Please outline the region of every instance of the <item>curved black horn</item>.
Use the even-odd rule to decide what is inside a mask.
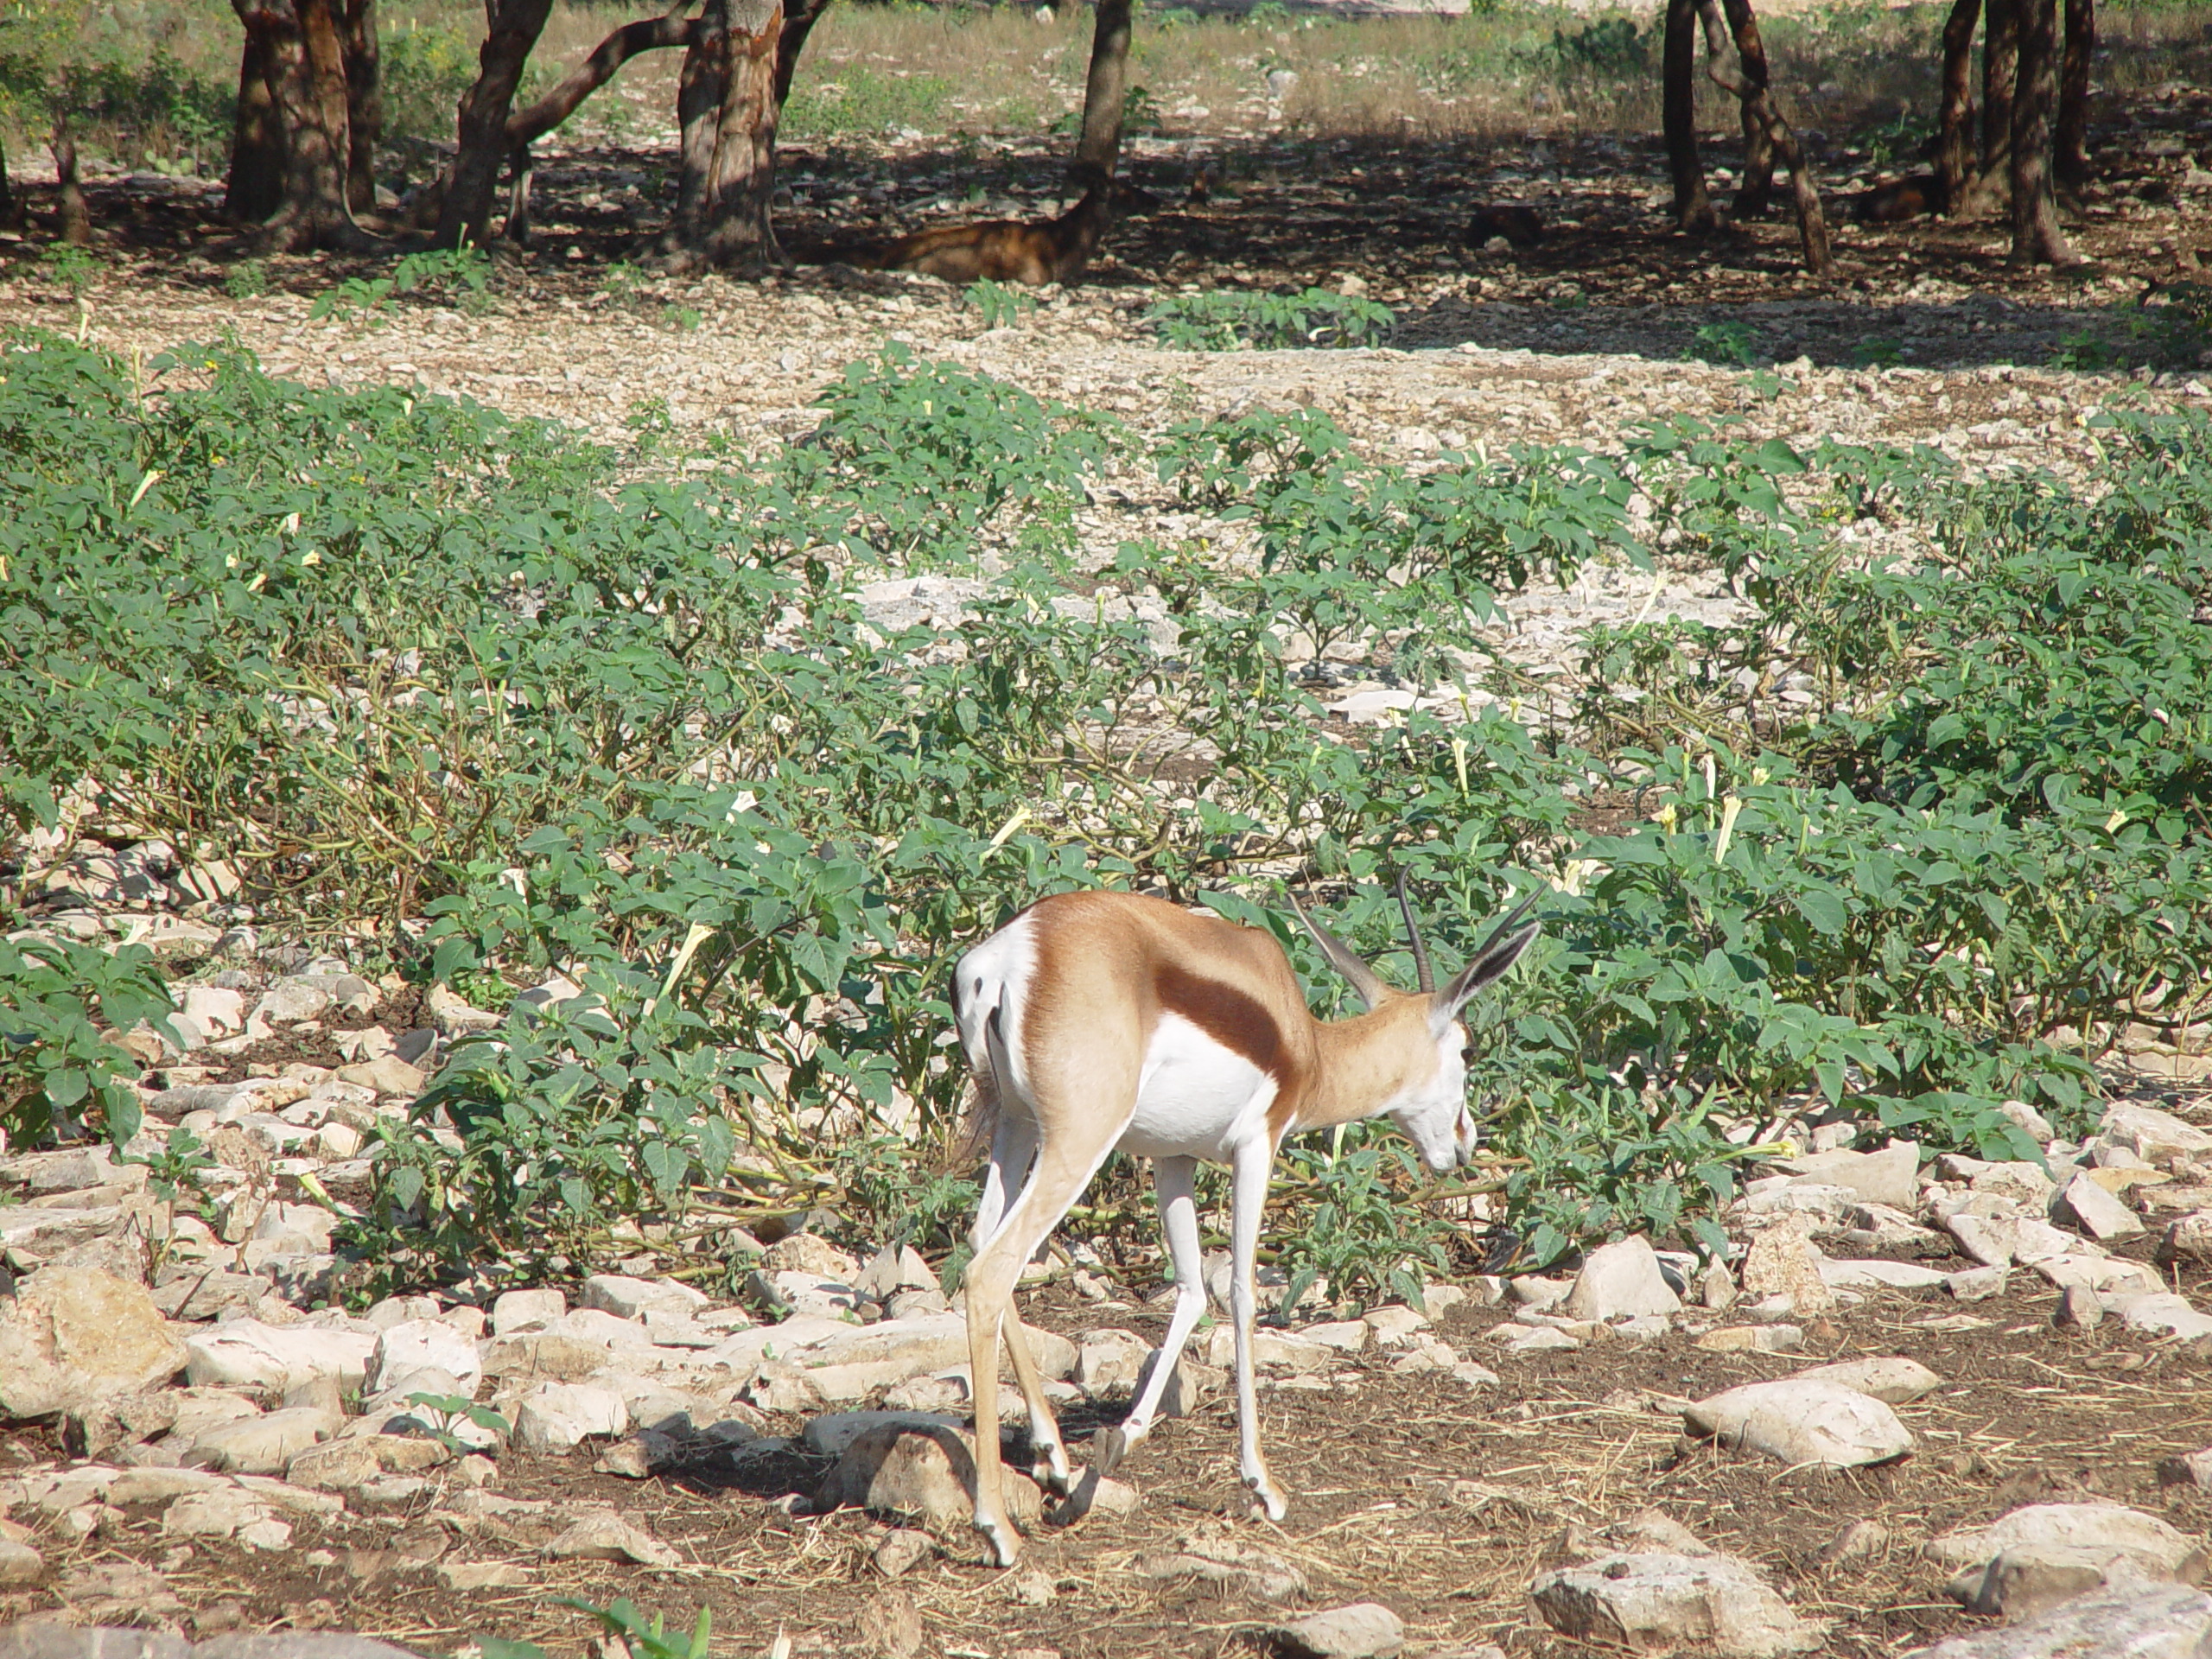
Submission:
[[[1294,893],[1286,885],[1284,893],[1294,912],[1313,936],[1330,963],[1350,983],[1370,1009],[1380,1007],[1390,992],[1373,970],[1341,940],[1314,920],[1300,904]]]
[[[1418,928],[1408,894],[1406,873],[1401,868],[1395,880],[1395,893],[1404,920],[1412,955],[1415,964],[1419,991],[1424,994],[1431,994],[1436,989],[1431,963]]]

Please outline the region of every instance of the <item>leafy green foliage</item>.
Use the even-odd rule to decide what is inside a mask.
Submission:
[[[1701,325],[1696,331],[1688,355],[1692,359],[1722,366],[1750,368],[1757,365],[1756,335],[1749,325],[1733,321]]]
[[[81,296],[104,268],[103,261],[91,249],[58,241],[43,248],[39,256],[41,265],[56,283],[67,290],[73,297]]]
[[[475,1404],[469,1395],[416,1392],[408,1395],[406,1402],[428,1414],[429,1435],[459,1457],[476,1448],[456,1432],[454,1425],[464,1421],[504,1441],[512,1432],[512,1425],[505,1416],[487,1406]]]
[[[149,952],[143,946],[124,945],[111,952],[67,939],[0,939],[0,1127],[11,1147],[35,1145],[57,1127],[82,1123],[98,1128],[118,1150],[137,1133],[142,1118],[138,1098],[131,1084],[140,1068],[131,1056],[111,1039],[111,1032],[127,1032],[143,1020],[175,1039],[167,1022],[175,1007]]]
[[[1309,288],[1294,296],[1248,290],[1222,290],[1165,296],[1144,313],[1163,345],[1178,349],[1228,351],[1321,346],[1360,346],[1386,340],[1395,324],[1395,314],[1385,304],[1319,288]]]
[[[969,285],[963,291],[963,298],[980,313],[987,329],[1015,326],[1035,308],[1034,297],[1023,290],[986,277]]]
[[[1273,931],[1326,1004],[1335,983],[1253,871],[1295,869],[1321,887],[1334,927],[1407,982],[1389,878],[1408,871],[1446,966],[1533,872],[1552,879],[1541,944],[1472,1013],[1474,1075],[1498,1161],[1481,1177],[1539,1258],[1630,1228],[1704,1241],[1766,1130],[1824,1109],[1941,1147],[2018,1154],[2005,1099],[2082,1127],[2103,1033],[2136,1008],[2184,1021],[2208,997],[2206,592],[2212,430],[2200,416],[2115,421],[2088,485],[2020,474],[1965,485],[1933,454],[1755,442],[1688,421],[1630,434],[1618,456],[1532,445],[1405,468],[1369,460],[1310,410],[1185,423],[1150,440],[900,350],[851,367],[821,400],[819,428],[763,466],[617,482],[610,453],[463,402],[285,385],[221,347],[151,363],[149,396],[110,357],[28,335],[0,359],[0,727],[12,734],[0,800],[15,825],[54,824],[80,788],[129,823],[238,863],[252,905],[312,926],[375,916],[417,978],[453,982],[488,1007],[563,972],[584,995],[528,1000],[460,1052],[378,1156],[380,1187],[353,1241],[392,1280],[436,1278],[489,1255],[576,1262],[653,1244],[714,1262],[728,1228],[821,1207],[860,1235],[958,1255],[970,1172],[933,1167],[959,1110],[944,976],[959,952],[1037,894],[1102,883],[1150,885]],[[1588,685],[1568,720],[1528,724],[1485,642],[1498,596],[1599,563],[1645,563],[1656,535],[1737,583],[1745,615],[1726,626],[1643,622],[1592,635]],[[1448,1243],[1386,1143],[1293,1159],[1273,1244],[1348,1301],[1391,1294]],[[1252,556],[1230,567],[1193,537],[1087,553],[1072,520],[1085,490],[1141,466],[1207,526],[1230,519]],[[1316,702],[1328,661],[1346,658],[1462,702],[1347,734]],[[10,1105],[45,1097],[46,1062],[98,1033],[58,1019],[8,1049]],[[92,1008],[108,957],[40,963],[39,1007]],[[1837,529],[1870,518],[1914,527],[1923,556],[1885,560]],[[681,434],[648,408],[636,434],[661,470]]]
[[[1363,1147],[1338,1157],[1319,1148],[1293,1146],[1284,1159],[1289,1175],[1312,1182],[1319,1196],[1286,1237],[1276,1259],[1288,1275],[1280,1307],[1287,1317],[1318,1281],[1339,1306],[1356,1311],[1391,1298],[1421,1308],[1423,1268],[1441,1275],[1451,1266],[1445,1243],[1452,1229],[1440,1217],[1406,1202],[1417,1177],[1417,1160],[1402,1147]]]

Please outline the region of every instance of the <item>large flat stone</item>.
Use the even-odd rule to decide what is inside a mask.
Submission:
[[[12,1419],[34,1418],[147,1389],[170,1380],[187,1363],[187,1351],[144,1287],[95,1268],[53,1267],[35,1273],[17,1283],[14,1298],[0,1302],[0,1414]]]
[[[1686,1407],[1683,1416],[1690,1429],[1727,1443],[1759,1451],[1790,1465],[1850,1467],[1885,1461],[1911,1451],[1914,1440],[1888,1405],[1853,1389],[1823,1382],[1793,1378],[1739,1386]]]
[[[1725,1555],[1647,1553],[1618,1554],[1540,1574],[1530,1591],[1537,1608],[1550,1628],[1573,1638],[1642,1652],[1667,1649],[1686,1643],[1709,1644],[1709,1651],[1735,1659],[1777,1659],[1778,1656],[1817,1650],[1822,1641],[1821,1627],[1801,1618],[1748,1565]]]
[[[1906,1659],[2204,1659],[2212,1653],[2212,1596],[2182,1585],[2133,1587],[2091,1594],[2065,1602],[2016,1626],[1955,1637],[1913,1651]]]

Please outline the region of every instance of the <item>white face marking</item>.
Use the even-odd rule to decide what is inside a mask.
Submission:
[[[1266,1134],[1266,1115],[1278,1088],[1273,1077],[1183,1016],[1163,1010],[1146,1052],[1135,1114],[1118,1143],[1121,1150],[1139,1155],[1222,1158],[1255,1135]]]
[[[1462,1023],[1454,1020],[1436,1040],[1436,1066],[1430,1078],[1386,1107],[1390,1117],[1412,1142],[1426,1166],[1433,1172],[1445,1172],[1464,1164],[1475,1148],[1475,1126],[1465,1100],[1465,1074],[1463,1051],[1469,1037]]]

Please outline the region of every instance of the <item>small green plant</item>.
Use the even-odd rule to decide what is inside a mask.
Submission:
[[[986,327],[993,328],[1014,326],[1036,307],[1034,298],[1025,291],[986,277],[973,283],[963,291],[965,300],[980,312]]]
[[[600,280],[600,291],[613,302],[625,305],[633,304],[643,296],[652,280],[651,275],[630,261],[618,259],[607,267]]]
[[[467,314],[480,315],[493,303],[489,283],[493,263],[482,249],[466,244],[453,250],[425,250],[402,257],[394,270],[392,293],[401,295],[424,291],[451,301]]]
[[[392,277],[346,277],[317,296],[309,308],[310,321],[334,320],[347,326],[370,327],[380,325],[396,286]]]
[[[1901,346],[1896,341],[1885,339],[1872,339],[1854,343],[1848,354],[1852,363],[1856,366],[1863,368],[1895,366],[1902,362],[1904,354]]]
[[[141,1126],[141,1107],[133,1083],[140,1070],[133,1056],[110,1039],[109,1031],[127,1032],[143,1020],[181,1047],[181,1039],[168,1023],[175,1005],[149,950],[127,944],[111,952],[73,941],[35,938],[0,941],[0,1127],[10,1148],[34,1147],[60,1128],[97,1125],[119,1150]]]
[[[1167,296],[1154,303],[1144,315],[1164,344],[1174,349],[1220,351],[1366,346],[1386,340],[1396,323],[1393,311],[1379,302],[1311,287],[1296,295],[1234,290]]]
[[[628,1653],[632,1659],[710,1659],[711,1609],[702,1604],[689,1637],[670,1633],[664,1615],[656,1615],[648,1622],[626,1597],[604,1607],[576,1598],[556,1598],[556,1605],[574,1608],[595,1620],[610,1639],[609,1648]],[[543,1649],[533,1643],[493,1637],[476,1637],[460,1649],[460,1659],[548,1659]]]
[[[466,1421],[499,1441],[505,1441],[513,1431],[510,1420],[493,1408],[474,1403],[467,1395],[416,1392],[407,1396],[407,1403],[427,1415],[416,1419],[426,1430],[425,1437],[435,1440],[457,1457],[480,1449],[483,1442],[468,1439],[457,1433],[457,1424]]]
[[[1756,336],[1750,326],[1738,321],[1726,321],[1702,325],[1697,329],[1688,356],[1691,359],[1721,366],[1750,368],[1757,365]]]
[[[207,1201],[197,1187],[200,1173],[217,1166],[217,1161],[193,1131],[181,1128],[173,1129],[164,1143],[122,1161],[143,1165],[149,1171],[148,1185],[159,1199],[197,1211],[207,1210]]]
[[[1277,1261],[1288,1275],[1280,1307],[1287,1318],[1318,1281],[1339,1307],[1359,1310],[1391,1296],[1422,1309],[1422,1268],[1445,1274],[1450,1264],[1445,1244],[1451,1230],[1439,1217],[1406,1202],[1406,1190],[1417,1180],[1415,1160],[1402,1147],[1363,1146],[1338,1156],[1324,1147],[1293,1147],[1286,1152],[1287,1172],[1310,1184],[1317,1200],[1301,1215],[1300,1229],[1286,1236]]]
[[[233,300],[245,300],[260,297],[268,292],[269,280],[267,264],[261,259],[245,259],[233,265],[226,272],[223,285],[226,295]]]
[[[51,278],[75,297],[81,296],[103,268],[103,262],[91,249],[67,243],[54,243],[42,249],[39,258]]]
[[[664,396],[655,395],[632,400],[626,411],[623,423],[632,435],[635,448],[639,454],[646,457],[657,453],[663,441],[676,429],[670,402]]]
[[[661,320],[664,326],[679,333],[687,334],[697,330],[702,323],[702,313],[699,308],[671,302],[663,308]]]
[[[2056,369],[2082,372],[2092,372],[2111,368],[2119,359],[2119,353],[2093,329],[2086,327],[2061,335],[2059,346],[2049,356],[2048,366]]]

